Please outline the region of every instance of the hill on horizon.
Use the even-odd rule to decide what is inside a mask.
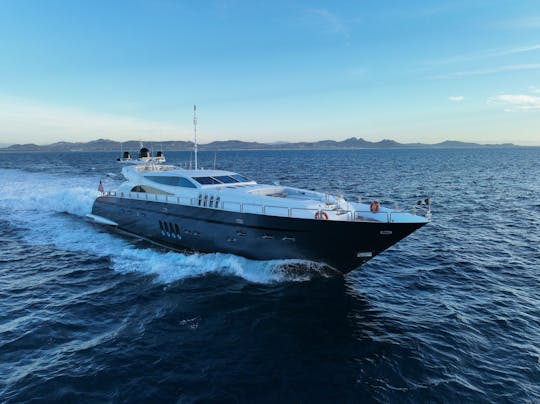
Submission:
[[[459,148],[482,147],[511,147],[516,145],[510,143],[498,144],[482,144],[448,140],[435,144],[413,143],[400,143],[389,139],[373,142],[360,138],[352,137],[342,141],[330,140],[325,140],[313,142],[275,142],[271,143],[251,142],[236,140],[217,141],[198,145],[199,150],[249,150],[310,149],[367,149],[410,148]],[[40,151],[63,152],[93,152],[118,151],[122,150],[129,151],[139,150],[141,142],[133,140],[122,142],[106,139],[99,139],[88,142],[56,142],[48,145],[24,144],[14,144],[0,149],[4,151]],[[194,142],[188,141],[143,141],[145,147],[156,150],[174,151],[191,150]]]

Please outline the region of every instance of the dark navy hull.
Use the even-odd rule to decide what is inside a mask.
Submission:
[[[426,223],[395,223],[332,221],[270,216],[233,212],[216,209],[120,198],[112,196],[101,196],[93,204],[92,214],[114,221],[119,229],[142,237],[177,250],[191,250],[203,252],[217,252],[230,253],[258,260],[285,259],[301,259],[324,263],[346,273],[356,268],[419,228]]]

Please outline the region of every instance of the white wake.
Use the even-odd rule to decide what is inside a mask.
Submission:
[[[264,283],[287,281],[304,281],[320,274],[325,275],[324,267],[311,263],[295,260],[254,261],[228,254],[185,254],[174,252],[164,252],[151,248],[136,248],[129,240],[115,234],[109,233],[85,221],[85,215],[91,212],[93,201],[98,195],[97,187],[100,178],[72,177],[57,176],[45,173],[31,173],[19,170],[0,169],[1,186],[3,190],[0,194],[0,211],[4,220],[19,228],[25,241],[34,245],[52,245],[65,251],[84,252],[96,256],[109,258],[113,269],[122,272],[138,272],[154,275],[159,281],[167,283],[188,277],[199,276],[209,273],[218,273],[239,276],[251,282]],[[306,271],[290,271],[289,268],[299,266],[305,266]],[[110,179],[105,182],[105,188],[113,186],[115,180]]]

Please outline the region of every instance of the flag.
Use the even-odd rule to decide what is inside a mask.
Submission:
[[[431,203],[431,199],[429,196],[428,198],[421,200],[420,199],[417,203],[417,205],[430,205]]]
[[[104,193],[104,189],[101,179],[99,183],[98,190],[99,192]]]

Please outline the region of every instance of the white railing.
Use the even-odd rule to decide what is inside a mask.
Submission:
[[[193,198],[180,196],[133,192],[125,192],[107,191],[102,193],[103,196],[149,201],[155,201],[174,204],[224,210],[241,213],[250,213],[284,217],[313,219],[317,216],[323,218],[322,212],[326,213],[330,220],[337,218],[345,217],[347,221],[374,222],[385,222],[390,223],[395,221],[393,218],[406,213],[411,215],[411,212],[403,211],[379,212],[352,210],[324,210],[313,208],[287,207],[274,205],[267,205],[252,203],[243,203],[231,201],[224,201],[215,196],[211,199],[215,202],[210,206],[209,198],[204,198],[203,194],[201,198]],[[412,214],[416,214],[414,208]],[[219,203],[215,203],[219,199]]]

